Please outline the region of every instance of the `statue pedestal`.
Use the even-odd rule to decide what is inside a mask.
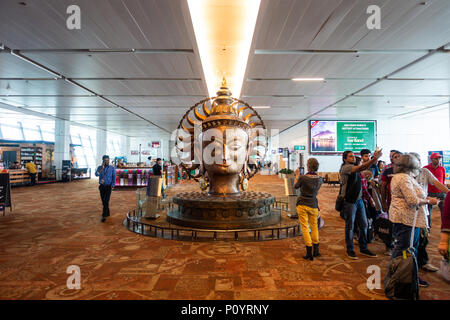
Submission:
[[[275,201],[275,199],[271,194],[259,192],[244,192],[238,195],[218,196],[210,195],[205,192],[189,192],[177,194],[173,198],[173,203],[178,205],[178,209],[173,209],[167,213],[167,222],[182,226],[206,229],[216,229],[225,230],[258,228],[275,224],[280,222],[281,218],[280,214],[271,208]]]

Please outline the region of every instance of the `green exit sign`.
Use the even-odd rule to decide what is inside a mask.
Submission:
[[[303,146],[295,145],[294,148],[294,150],[305,150],[305,146]]]

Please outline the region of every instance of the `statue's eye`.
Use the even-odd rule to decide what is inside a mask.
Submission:
[[[241,144],[238,142],[233,142],[230,147],[233,149],[231,150],[237,150],[241,148]]]

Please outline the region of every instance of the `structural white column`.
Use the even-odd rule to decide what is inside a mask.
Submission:
[[[64,120],[56,119],[55,122],[55,143],[54,158],[56,170],[56,176],[57,180],[61,180],[61,176],[62,162],[64,160],[71,160],[70,155],[70,123]]]
[[[160,145],[161,151],[161,158],[165,159],[167,161],[171,160],[170,159],[170,147],[169,138],[171,137],[161,137],[160,142],[161,140],[161,147]]]
[[[101,164],[102,162],[102,157],[107,154],[107,135],[106,131],[98,129],[96,131],[96,159],[96,164],[97,166]],[[110,159],[111,163],[114,159]]]
[[[128,159],[130,156],[130,151],[131,141],[130,143],[131,138],[128,136],[127,135],[124,139],[124,148],[122,152],[122,155],[126,157],[128,161]]]

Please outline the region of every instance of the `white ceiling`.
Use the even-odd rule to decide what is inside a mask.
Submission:
[[[171,132],[189,107],[207,96],[205,81],[185,0],[152,1],[148,0],[24,0],[25,6],[14,0],[1,0],[0,5],[0,41],[6,48],[0,52],[0,99],[21,105],[32,111],[131,136],[145,136]],[[269,128],[282,130],[308,119],[378,119],[389,118],[427,108],[438,108],[450,100],[450,0],[262,0],[241,96],[243,100],[255,106],[272,106],[258,111]],[[381,6],[381,30],[369,30],[366,25],[367,7],[374,4]],[[76,3],[81,9],[81,30],[66,29],[67,7]],[[292,82],[292,77],[324,77],[325,82]],[[12,55],[8,49],[15,50],[18,56]]]

